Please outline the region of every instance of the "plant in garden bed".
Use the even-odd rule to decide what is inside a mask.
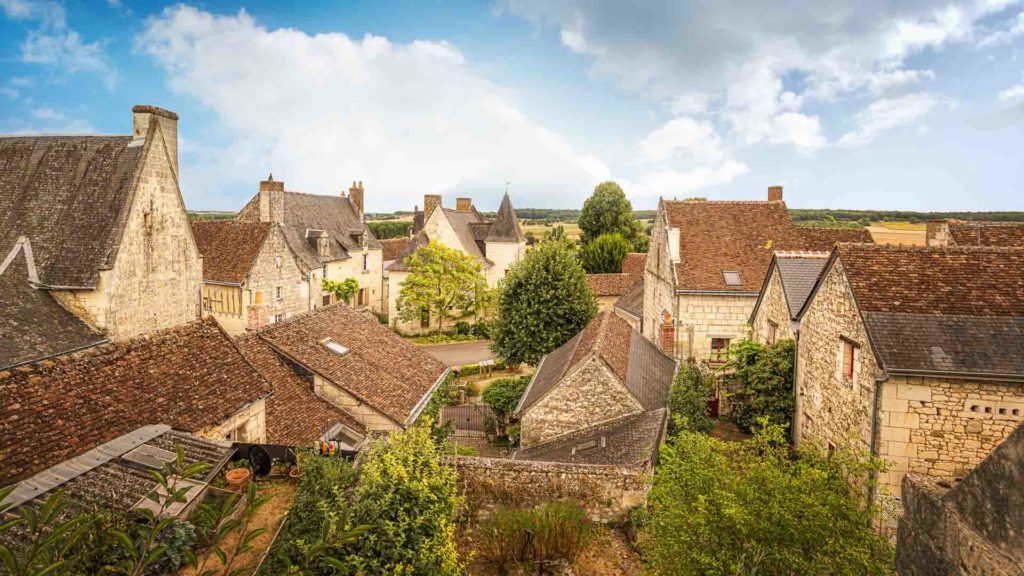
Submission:
[[[482,554],[502,572],[511,567],[523,568],[542,560],[565,559],[574,564],[593,535],[593,527],[586,517],[585,509],[578,503],[566,501],[548,502],[533,509],[509,508],[499,508],[480,528],[483,543]]]
[[[747,339],[743,339],[729,347],[729,360],[724,368],[734,371],[732,378],[741,384],[740,398],[731,417],[743,431],[749,432],[754,428],[758,419],[764,417],[771,423],[789,427],[792,420],[795,403],[793,395],[793,369],[795,357],[795,342],[791,339],[781,340],[770,346],[765,346]]]
[[[698,365],[692,362],[682,363],[670,388],[668,404],[671,417],[669,424],[669,434],[674,435],[683,430],[704,433],[708,433],[714,428],[715,422],[707,413],[707,399],[714,395],[715,375],[704,365]]]

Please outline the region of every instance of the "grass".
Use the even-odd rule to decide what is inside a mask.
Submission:
[[[471,334],[464,335],[448,334],[435,335],[430,335],[407,337],[415,345],[423,346],[424,345],[435,345],[462,342],[470,342],[482,339]]]

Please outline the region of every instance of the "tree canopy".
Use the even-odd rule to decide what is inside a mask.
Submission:
[[[745,338],[729,347],[729,361],[724,368],[734,370],[732,377],[742,385],[737,400],[732,419],[744,430],[751,430],[758,419],[764,417],[771,423],[789,428],[792,420],[795,403],[793,395],[793,370],[795,358],[795,342],[791,339],[781,340],[769,346],[765,346]]]
[[[401,290],[398,300],[399,317],[406,322],[420,319],[425,311],[430,314],[431,322],[436,321],[436,332],[441,333],[445,321],[475,315],[485,307],[490,298],[489,291],[482,272],[482,265],[471,257],[459,251],[436,242],[419,248],[404,261],[411,268],[408,277],[400,284]]]
[[[618,233],[631,244],[635,241],[640,233],[640,227],[633,214],[632,206],[621,187],[613,181],[607,181],[596,186],[593,193],[585,202],[578,219],[583,244],[587,244],[605,234],[611,234]]]
[[[669,391],[668,405],[670,410],[669,433],[673,435],[685,430],[706,433],[714,429],[715,421],[708,415],[707,400],[714,395],[715,375],[704,365],[698,365],[692,362],[686,362],[681,365]]]
[[[587,273],[591,274],[610,273],[618,273],[622,271],[622,265],[631,247],[630,243],[619,233],[612,233],[599,236],[580,250],[580,261]]]
[[[350,305],[353,296],[358,292],[359,288],[358,281],[353,278],[348,278],[341,281],[335,281],[324,278],[321,285],[324,290],[335,295],[336,299]]]
[[[541,243],[511,268],[499,287],[498,314],[493,331],[494,342],[492,347],[499,357],[511,364],[525,363],[536,365],[543,356],[562,345],[583,328],[597,313],[596,301],[587,283],[586,274],[576,256],[574,246],[568,241],[547,240]]]

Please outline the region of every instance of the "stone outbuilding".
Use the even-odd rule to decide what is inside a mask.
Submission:
[[[796,384],[794,439],[799,443],[811,442],[823,448],[844,445],[865,450],[889,462],[891,468],[879,478],[880,485],[899,497],[903,476],[908,473],[950,480],[963,478],[1024,420],[1024,251],[1004,248],[941,248],[839,244],[833,251],[800,314]]]
[[[449,374],[447,366],[393,332],[375,318],[343,304],[333,304],[302,314],[247,335],[241,346],[249,355],[260,351],[249,338],[257,338],[291,370],[304,388],[352,417],[329,416],[324,422],[339,422],[355,433],[403,429],[413,424],[420,416],[433,394]],[[273,374],[263,362],[253,362],[275,384],[282,381],[281,373]],[[302,410],[293,414],[282,412],[285,418],[302,418]],[[319,425],[305,434],[320,433],[324,427]]]
[[[470,198],[458,198],[455,209],[443,208],[440,195],[426,195],[424,199],[424,211],[416,210],[414,214],[414,234],[402,251],[388,268],[388,315],[392,326],[403,333],[412,334],[428,331],[432,320],[426,315],[420,321],[404,322],[398,319],[398,302],[401,292],[401,285],[409,275],[409,268],[405,260],[417,249],[434,241],[472,257],[481,264],[488,286],[494,289],[512,265],[523,258],[526,248],[526,240],[509,197],[506,193],[493,220],[487,220],[476,208]]]
[[[574,461],[612,459],[614,454],[626,464],[635,464],[637,459],[648,460],[660,441],[667,418],[668,393],[678,364],[631,327],[624,319],[612,312],[602,312],[571,340],[543,358],[514,413],[521,423],[522,459],[550,458],[557,454]],[[642,438],[630,435],[643,429]],[[585,457],[582,452],[594,452]]]
[[[951,219],[927,222],[926,241],[928,246],[940,247],[957,246],[996,246],[1020,248],[1024,248],[1024,222],[991,222],[969,221]]]
[[[284,181],[274,180],[271,174],[266,181],[260,182],[259,192],[237,213],[236,220],[246,222],[267,222],[280,228],[287,244],[296,257],[301,271],[306,276],[308,288],[303,291],[309,300],[308,311],[337,301],[333,294],[322,289],[322,280],[339,282],[351,278],[357,281],[359,288],[351,303],[355,308],[383,312],[383,248],[365,222],[365,191],[361,182],[354,182],[348,191],[332,196],[286,191]],[[275,270],[256,269],[258,274],[266,273],[273,277]]]
[[[0,253],[8,257],[17,243],[29,248],[18,257],[25,257],[30,287],[43,291],[105,337],[117,341],[189,322],[199,317],[202,264],[179,189],[177,114],[152,106],[135,106],[132,110],[133,133],[125,135],[65,136],[0,136]],[[45,317],[24,317],[20,333],[27,343],[52,328]],[[49,354],[69,351],[58,344],[42,352]],[[26,335],[35,328],[40,332],[35,337]]]
[[[781,339],[795,339],[799,330],[798,315],[810,294],[830,255],[828,252],[775,252],[767,275],[749,319],[752,340],[768,346]]]
[[[729,344],[742,336],[763,284],[775,251],[828,251],[839,241],[872,242],[867,229],[796,227],[792,221],[782,198],[782,186],[771,186],[768,191],[768,201],[660,201],[653,226],[644,279],[643,329],[645,335],[675,357],[718,364],[724,362]]]

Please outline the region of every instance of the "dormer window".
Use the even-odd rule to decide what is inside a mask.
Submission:
[[[742,282],[740,274],[738,271],[724,271],[722,272],[725,285],[732,287],[738,286],[742,286]]]
[[[349,352],[349,348],[337,342],[330,338],[328,338],[321,341],[321,344],[328,350],[342,357],[346,356]]]

